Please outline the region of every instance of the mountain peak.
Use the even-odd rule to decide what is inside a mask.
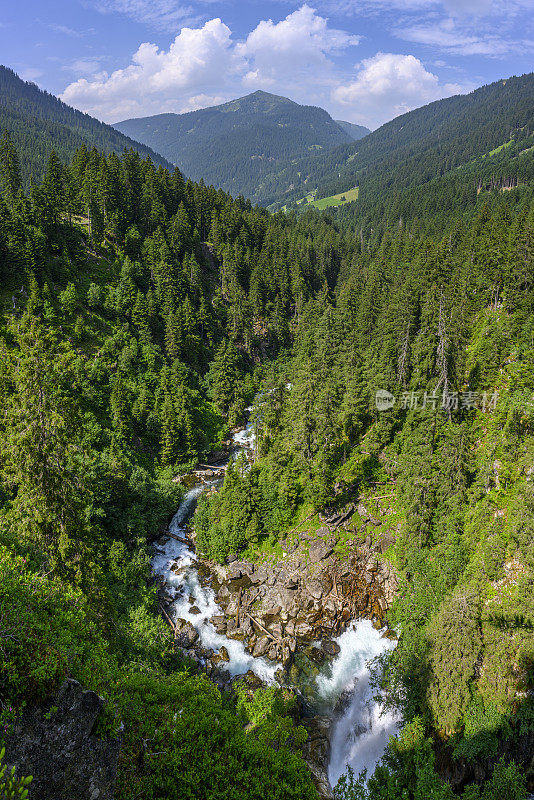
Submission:
[[[115,125],[118,130],[148,144],[178,165],[185,174],[194,179],[203,179],[235,195],[242,194],[253,198],[267,175],[285,168],[295,159],[328,151],[339,145],[351,143],[355,138],[339,126],[323,108],[301,105],[290,99],[261,90],[219,105],[181,114],[165,114],[120,122]]]

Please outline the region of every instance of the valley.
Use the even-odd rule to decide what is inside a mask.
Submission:
[[[0,79],[0,391],[0,796],[44,800],[429,800],[525,800],[533,790],[534,521],[534,224],[533,75],[515,77],[409,111],[363,136],[321,110],[261,91],[201,111],[140,117],[112,127],[70,108],[4,68]]]

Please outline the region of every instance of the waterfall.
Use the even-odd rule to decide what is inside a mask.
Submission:
[[[168,592],[173,596],[172,614],[173,620],[181,619],[190,622],[196,629],[203,647],[218,651],[223,645],[227,650],[230,661],[223,666],[233,676],[244,674],[251,670],[267,683],[272,683],[279,665],[261,658],[255,658],[246,651],[243,643],[217,633],[210,620],[213,616],[223,614],[217,603],[213,590],[208,586],[202,586],[200,582],[194,553],[188,545],[172,538],[164,545],[156,547],[152,563],[154,573],[163,576]],[[201,484],[187,492],[170,525],[170,532],[181,537],[185,537],[184,524],[193,512],[196,501],[208,484]],[[201,613],[191,613],[195,607]]]
[[[371,774],[382,755],[389,739],[398,729],[398,720],[392,712],[384,710],[380,703],[374,699],[370,681],[369,661],[393,647],[395,643],[387,639],[375,629],[370,621],[364,619],[352,623],[347,630],[336,639],[340,649],[327,674],[317,677],[318,697],[335,713],[331,736],[331,751],[329,767],[329,783],[334,786],[349,765],[357,776],[364,768]]]
[[[383,754],[389,738],[398,729],[398,719],[390,712],[385,712],[379,702],[374,699],[370,681],[369,661],[395,645],[375,629],[369,620],[359,620],[351,623],[345,632],[335,639],[341,649],[325,672],[317,678],[317,699],[324,712],[334,719],[331,734],[331,752],[328,776],[332,787],[350,765],[356,775],[365,768],[370,775]],[[223,646],[227,649],[230,661],[223,666],[233,676],[244,674],[251,670],[267,683],[273,683],[279,665],[262,658],[255,658],[246,651],[243,643],[217,633],[210,620],[213,616],[222,614],[211,588],[200,584],[195,553],[187,543],[171,538],[166,544],[156,547],[152,562],[153,571],[164,578],[167,590],[173,599],[171,615],[175,620],[182,619],[191,623],[198,632],[202,646],[217,652]],[[219,479],[196,486],[186,493],[170,525],[170,532],[182,538],[186,537],[185,524],[192,514],[199,496],[208,487],[221,483]],[[250,422],[247,427],[233,436],[234,443],[241,449],[250,449],[255,445],[253,428]]]

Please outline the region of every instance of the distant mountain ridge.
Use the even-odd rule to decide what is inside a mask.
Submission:
[[[355,141],[359,140],[371,133],[370,129],[364,126],[358,125],[350,122],[339,120],[335,120],[338,125]]]
[[[265,202],[286,205],[315,189],[317,198],[330,196],[360,186],[359,201],[371,198],[378,199],[383,192],[422,185],[487,153],[509,141],[511,137],[527,140],[534,130],[534,73],[500,80],[469,93],[436,101],[395,118],[359,141],[340,146],[322,155],[299,159],[272,179]]]
[[[150,157],[156,165],[171,167],[170,163],[150,148],[126,136],[110,126],[69,106],[53,95],[40,89],[34,83],[24,81],[10,68],[0,65],[0,131],[8,129],[20,153],[22,173],[26,184],[32,179],[40,180],[51,150],[55,150],[62,160],[68,160],[83,143],[89,148],[94,147],[106,153],[114,151],[119,154],[126,148],[135,148],[143,158]]]
[[[355,131],[349,132],[324,110],[314,106],[304,106],[286,98],[262,91],[258,91],[244,97],[216,106],[182,114],[170,113],[122,121],[115,124],[116,129],[151,147],[178,166],[188,177],[218,186],[235,195],[242,194],[254,200],[261,199],[263,176],[285,167],[295,159],[316,152],[330,151],[334,147],[354,141]]]

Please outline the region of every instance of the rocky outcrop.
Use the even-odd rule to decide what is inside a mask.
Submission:
[[[379,556],[385,544],[379,537],[373,546],[370,538],[348,540],[348,554],[340,555],[335,551],[339,536],[336,531],[325,525],[317,531],[301,533],[295,542],[282,541],[283,557],[275,561],[255,563],[230,557],[224,571],[219,570],[211,582],[217,594],[217,601],[225,613],[212,620],[218,632],[243,641],[254,656],[264,656],[288,666],[297,648],[312,641],[324,640],[332,655],[335,645],[330,641],[343,630],[349,620],[361,616],[371,617],[382,626],[385,613],[397,590],[396,575],[390,564]]]
[[[334,797],[328,779],[328,768],[330,756],[330,730],[333,722],[329,717],[319,716],[300,719],[298,723],[307,729],[308,737],[302,748],[302,755],[311,773],[320,796],[324,800],[329,800]]]
[[[120,745],[119,739],[103,741],[94,735],[94,728],[105,701],[92,691],[84,691],[77,681],[69,679],[62,686],[56,698],[50,702],[26,708],[14,727],[14,732],[7,738],[5,760],[9,769],[15,765],[17,775],[33,775],[33,780],[29,787],[28,800],[112,800]]]

